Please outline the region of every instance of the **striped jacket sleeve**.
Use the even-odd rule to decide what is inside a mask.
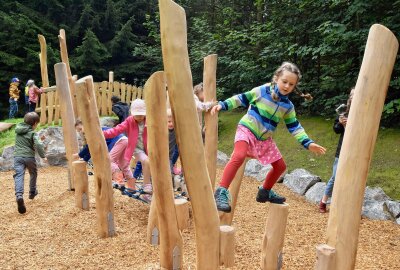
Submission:
[[[292,105],[290,109],[285,113],[283,118],[285,123],[288,130],[302,146],[308,149],[309,145],[314,142],[308,137],[308,136],[298,120],[297,120],[295,111],[293,105]]]
[[[254,88],[250,91],[240,94],[233,96],[229,98],[224,101],[220,101],[219,103],[224,111],[231,110],[240,106],[244,107],[248,108],[247,107],[261,97],[261,87],[257,87],[255,88]]]

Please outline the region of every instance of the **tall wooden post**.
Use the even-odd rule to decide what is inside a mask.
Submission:
[[[378,131],[380,119],[398,48],[398,41],[391,31],[382,25],[374,24],[370,30],[362,64],[356,85],[347,124],[338,165],[332,201],[327,230],[327,244],[336,250],[336,269],[354,269],[357,250],[360,220],[367,175]]]
[[[164,72],[156,72],[149,78],[144,87],[147,93],[146,98],[146,115],[148,130],[148,144],[151,174],[153,179],[154,196],[156,199],[158,222],[160,229],[160,253],[161,268],[172,269],[181,269],[183,260],[182,239],[178,227],[175,208],[174,199],[169,160],[169,154],[166,99],[166,93],[164,76]]]
[[[106,237],[111,237],[115,235],[114,214],[113,189],[111,183],[112,176],[111,171],[111,164],[107,146],[105,140],[100,124],[99,116],[98,116],[92,76],[87,76],[77,81],[77,92],[78,107],[81,116],[86,138],[91,154],[91,158],[93,161],[94,171],[96,206],[98,229],[98,235],[103,238]]]
[[[242,181],[242,180],[244,173],[246,164],[248,160],[247,158],[245,161],[238,170],[233,181],[232,182],[229,188],[229,190],[231,197],[231,213],[219,212],[220,218],[220,224],[223,225],[232,225],[233,218],[236,206],[238,199],[239,192]]]
[[[267,222],[266,221],[265,233],[263,238],[261,260],[261,269],[266,270],[272,270],[281,269],[282,263],[282,252],[287,221],[288,212],[289,204],[270,204]]]
[[[187,33],[185,13],[184,9],[170,0],[159,0],[160,16],[161,41],[164,67],[168,84],[168,90],[171,106],[173,112],[177,139],[182,163],[185,170],[185,178],[191,199],[193,211],[196,233],[197,255],[197,269],[219,269],[219,220],[215,203],[213,196],[213,192],[207,170],[200,128],[192,90],[192,79],[187,47]]]
[[[235,250],[235,229],[232,227],[227,225],[224,225],[220,226],[220,265],[224,265],[226,269],[234,266]]]
[[[54,65],[56,80],[56,89],[59,93],[60,101],[60,106],[62,122],[62,126],[67,159],[68,163],[69,176],[68,178],[69,190],[74,190],[74,179],[72,170],[73,154],[78,153],[79,149],[77,137],[75,129],[75,121],[74,112],[72,106],[72,100],[70,92],[65,64],[59,63]]]
[[[217,157],[218,131],[218,114],[212,115],[210,111],[205,113],[205,151],[207,166],[208,171],[211,182],[212,190],[215,186],[216,177]],[[216,101],[216,79],[217,59],[217,55],[213,54],[208,56],[204,58],[203,83],[205,101]]]
[[[74,178],[75,178],[75,198],[76,206],[84,210],[89,210],[89,196],[88,177],[86,165],[86,162],[82,160],[78,160],[73,162],[72,162]]]
[[[49,87],[49,83],[47,65],[47,47],[45,37],[42,35],[38,35],[38,37],[40,45],[40,49],[41,51],[39,55],[41,71],[42,85],[43,89]],[[40,124],[43,125],[46,123],[46,94],[42,93],[40,97]]]

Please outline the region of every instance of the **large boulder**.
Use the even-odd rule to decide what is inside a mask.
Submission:
[[[45,138],[43,142],[45,146],[46,152],[46,156],[48,160],[48,164],[54,166],[66,166],[68,161],[67,161],[63,135],[62,128],[60,127],[49,127],[38,132],[39,137],[45,136]]]
[[[0,171],[6,171],[13,170],[14,162],[14,145],[10,146],[4,147],[2,155],[0,158]]]
[[[264,181],[266,176],[268,172],[272,167],[271,165],[265,165],[261,164],[258,160],[254,159],[252,159],[248,161],[246,165],[244,175],[255,178],[259,181]]]
[[[387,210],[385,206],[385,202],[383,201],[369,200],[365,200],[362,207],[362,216],[370,219],[377,220],[389,220],[393,219],[391,215]]]
[[[286,174],[283,181],[284,185],[285,185],[290,189],[295,192],[301,195],[304,195],[307,191],[310,188],[317,183],[321,181],[320,177],[312,174],[306,170],[304,169],[294,169],[290,174]]]
[[[388,211],[392,216],[395,220],[398,217],[400,217],[400,202],[394,201],[387,200],[389,201],[385,201],[385,205]]]
[[[319,203],[321,200],[324,194],[326,187],[326,183],[324,182],[318,182],[315,184],[310,188],[309,188],[305,194],[306,199],[309,201],[313,203]]]
[[[228,163],[229,159],[229,157],[223,152],[218,150],[217,153],[217,165],[220,166],[224,166]]]
[[[364,199],[364,201],[370,200],[383,202],[384,201],[390,200],[390,199],[380,187],[369,187],[367,186],[365,190]]]
[[[118,119],[110,117],[104,117],[100,118],[100,126],[102,126],[111,127],[111,128],[117,125],[119,121]]]

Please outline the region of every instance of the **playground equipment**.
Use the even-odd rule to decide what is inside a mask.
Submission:
[[[73,173],[75,182],[75,198],[76,206],[84,210],[89,210],[89,194],[88,179],[87,166],[86,162],[82,160],[77,160],[79,161],[73,161],[72,164],[72,169]]]
[[[341,150],[338,166],[327,230],[327,245],[321,245],[317,247],[317,269],[354,269],[357,249],[361,211],[369,167],[378,131],[380,119],[398,49],[398,41],[391,31],[381,25],[375,24],[370,29],[363,60],[357,82]]]

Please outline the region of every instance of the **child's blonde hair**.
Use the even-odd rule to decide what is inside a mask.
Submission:
[[[172,117],[172,110],[171,109],[167,109],[167,117]]]
[[[203,83],[198,83],[200,84],[195,85],[193,89],[193,91],[196,96],[200,93],[203,92]]]
[[[276,81],[277,83],[278,77],[282,75],[284,71],[287,71],[297,75],[298,78],[294,89],[294,92],[298,95],[304,98],[305,100],[310,101],[314,98],[308,93],[305,94],[300,91],[299,90],[297,86],[302,77],[300,70],[296,65],[290,62],[283,62],[279,68],[274,72],[273,78],[273,82],[275,85]],[[272,96],[275,101],[279,100],[278,96],[274,93],[272,93]]]

